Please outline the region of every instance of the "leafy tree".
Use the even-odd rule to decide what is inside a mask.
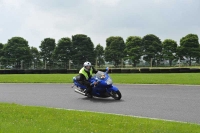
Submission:
[[[90,38],[86,35],[82,34],[78,34],[73,36],[72,37],[72,42],[73,52],[72,50],[73,54],[72,59],[73,59],[73,63],[79,66],[83,66],[82,65],[85,61],[89,61],[93,64],[95,64],[95,58],[96,60],[94,49],[94,45]]]
[[[1,42],[0,44],[0,49],[3,49],[3,45],[4,46]]]
[[[176,41],[169,39],[167,39],[163,41],[163,48],[162,52],[163,56],[164,59],[169,60],[170,67],[172,65],[172,61],[175,59],[176,59],[177,44]]]
[[[62,38],[59,40],[54,52],[54,57],[57,61],[64,62],[65,66],[66,69],[66,64],[68,63],[71,58],[72,54],[72,42],[70,38],[66,37],[67,38]]]
[[[135,36],[131,36],[127,38],[126,43],[126,47],[124,52],[126,53],[127,59],[129,59],[132,63],[133,61],[133,66],[136,67],[136,64],[140,62],[140,59],[142,55],[142,41],[141,37]]]
[[[3,58],[4,63],[7,62],[7,65],[15,65],[16,68],[20,68],[21,64],[21,62],[22,60],[24,65],[25,64],[29,63],[31,59],[30,48],[28,44],[28,40],[27,42],[24,38],[20,37],[14,37],[10,39],[9,39],[7,43],[4,47],[3,50],[4,55]]]
[[[0,70],[1,68],[2,63],[1,65],[1,63],[3,56],[3,48],[4,46],[1,42],[0,44]]]
[[[142,42],[144,55],[143,59],[148,62],[150,63],[151,61],[152,58],[153,60],[153,65],[155,64],[155,60],[157,60],[158,64],[159,63],[161,59],[162,45],[161,40],[156,36],[152,34],[149,34],[147,35],[142,38]]]
[[[100,66],[105,64],[104,59],[104,50],[103,46],[102,46],[99,44],[98,44],[95,49],[96,56],[97,60],[97,64],[99,68]]]
[[[113,61],[114,62],[114,66],[117,67],[118,67],[121,62],[121,61],[125,54],[124,54],[125,44],[123,38],[121,37],[115,36],[117,37],[112,36],[108,38],[107,38],[106,42],[105,57],[106,61],[111,61],[109,62]]]
[[[200,48],[197,50],[199,51],[197,56],[196,57],[196,63],[200,64]]]
[[[41,50],[40,54],[42,58],[44,63],[45,63],[49,66],[51,67],[51,66],[53,62],[53,56],[52,56],[56,45],[55,43],[55,39],[51,38],[45,38],[41,43],[41,45],[39,47]]]
[[[4,46],[1,42],[0,45],[0,60],[3,55],[3,48]]]
[[[194,59],[198,57],[199,57],[200,53],[200,49],[199,45],[198,36],[194,34],[189,34],[185,36],[186,37],[181,38],[180,43],[180,47],[178,49],[178,55],[181,57],[185,57],[189,59],[189,65],[191,66],[192,59]]]

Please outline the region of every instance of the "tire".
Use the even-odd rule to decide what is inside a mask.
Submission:
[[[120,91],[115,91],[117,92],[113,91],[111,93],[113,94],[111,96],[116,100],[120,100],[122,96]]]

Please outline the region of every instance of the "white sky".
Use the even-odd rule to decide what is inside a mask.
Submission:
[[[184,36],[190,33],[197,34],[200,38],[200,0],[0,0],[0,43],[6,43],[9,38],[16,36],[20,36],[24,38],[28,41],[30,46],[38,47],[43,39],[48,37],[55,38],[57,42],[61,37],[70,37],[76,34],[85,34],[90,36],[95,46],[99,43],[104,46],[106,45],[106,38],[113,36],[122,36],[125,41],[128,36],[139,36],[143,37],[147,34],[154,34],[159,37],[162,41],[165,39],[173,39],[179,43],[179,40]]]

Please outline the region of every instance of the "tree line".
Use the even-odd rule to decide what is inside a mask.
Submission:
[[[89,36],[82,34],[72,35],[72,38],[66,37],[59,39],[57,43],[54,38],[46,38],[42,40],[38,50],[36,47],[30,47],[27,40],[21,37],[13,37],[6,42],[8,43],[4,44],[0,43],[0,60],[1,66],[6,66],[11,65],[15,68],[21,68],[22,66],[28,68],[32,67],[33,68],[61,68],[59,67],[67,68],[70,64],[75,67],[81,66],[85,61],[89,61],[93,63],[98,65],[99,67],[105,64],[105,61],[112,62],[115,67],[117,67],[125,61],[127,61],[134,67],[142,60],[154,66],[155,64],[158,65],[164,61],[168,61],[171,67],[173,61],[182,60],[187,60],[190,66],[194,60],[198,64],[200,61],[200,46],[197,34],[189,34],[185,36],[180,39],[180,46],[178,46],[177,42],[171,39],[167,39],[162,42],[158,36],[151,34],[149,34],[143,37],[135,36],[131,36],[126,39],[126,42],[121,36],[112,36],[106,39],[106,46],[105,48],[99,44],[95,46]]]

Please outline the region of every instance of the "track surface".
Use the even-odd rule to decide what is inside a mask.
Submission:
[[[200,123],[200,86],[193,86],[171,85],[125,85],[115,84],[120,90],[122,94],[122,98],[119,102],[111,98],[103,99],[97,98],[89,99],[77,93],[71,88],[71,84],[0,84],[0,102],[19,103],[17,104],[43,106],[61,108],[82,110],[102,112],[121,114],[147,117],[163,119],[196,123]]]

